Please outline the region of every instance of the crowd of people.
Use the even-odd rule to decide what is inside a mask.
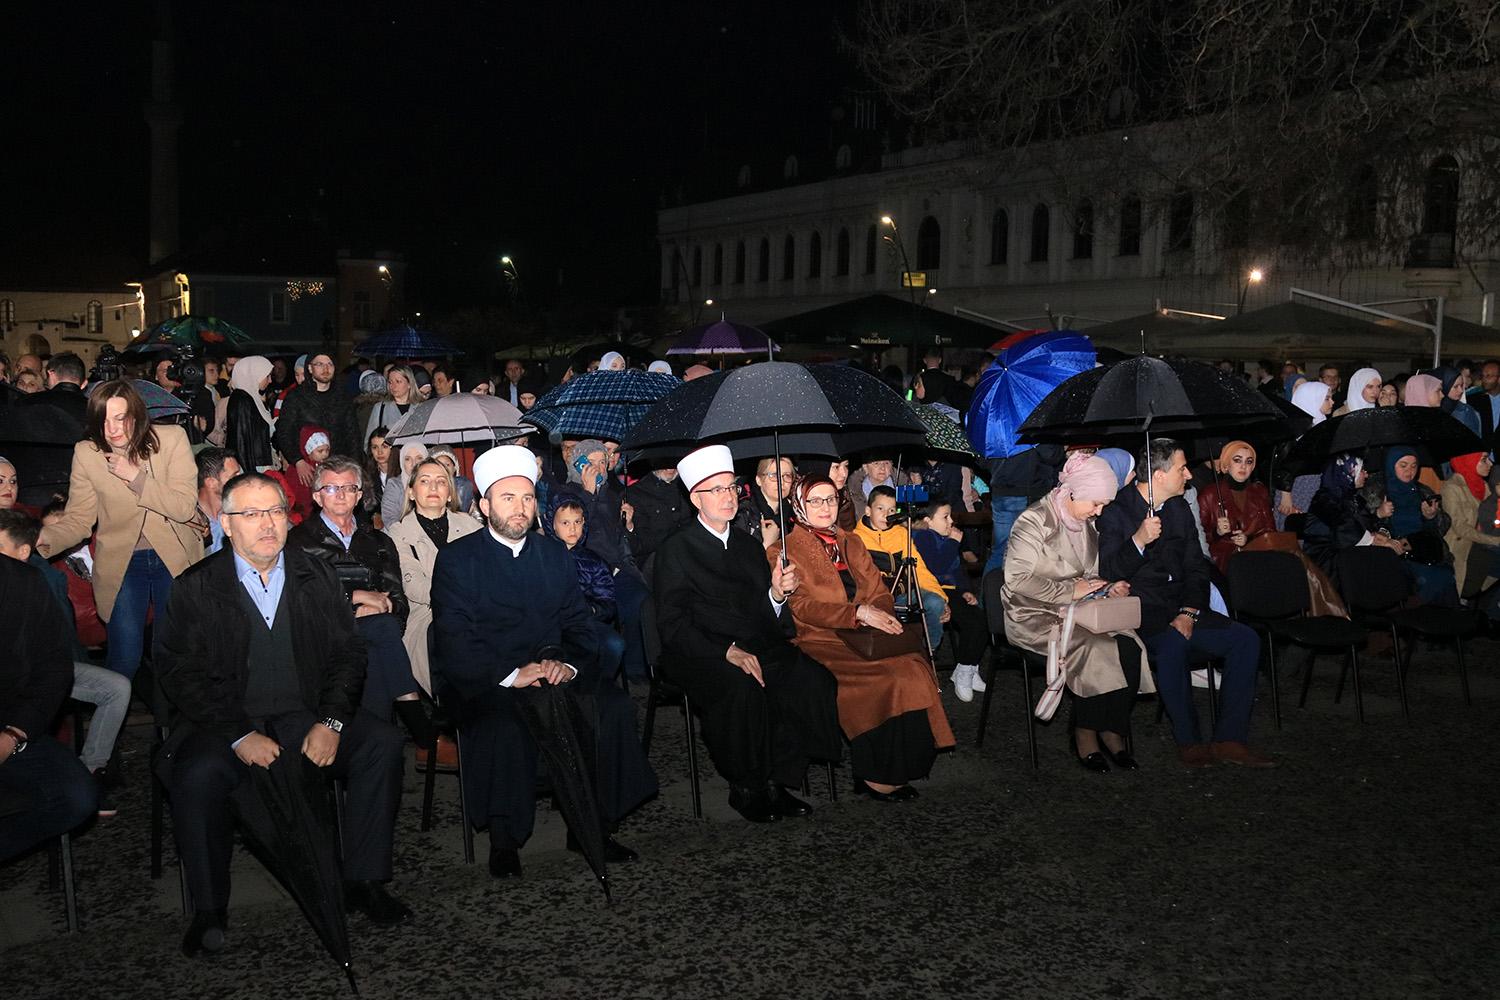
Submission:
[[[170,365],[151,365],[147,379],[190,399],[185,419],[155,422],[131,379],[91,384],[74,354],[6,361],[5,411],[46,403],[75,416],[84,433],[75,446],[8,445],[0,464],[0,584],[14,653],[0,670],[0,862],[97,816],[115,814],[116,742],[135,690],[166,735],[153,761],[167,792],[194,915],[182,945],[189,955],[224,948],[233,832],[270,823],[257,774],[303,758],[345,783],[347,820],[341,849],[346,906],[388,926],[411,914],[389,886],[406,742],[423,768],[460,768],[469,819],[490,836],[489,873],[516,878],[534,823],[541,731],[551,718],[583,719],[601,830],[570,831],[569,848],[598,833],[611,863],[637,859],[617,837],[627,817],[657,796],[657,778],[640,742],[629,684],[657,677],[686,693],[733,811],[754,824],[807,816],[813,807],[796,794],[810,765],[848,760],[856,793],[880,802],[912,802],[938,756],[958,744],[942,698],[941,662],[960,704],[987,688],[981,669],[993,640],[1047,659],[1049,681],[1035,712],[1047,719],[1070,692],[1072,749],[1087,771],[1138,770],[1130,723],[1137,694],[1159,693],[1184,767],[1275,765],[1249,742],[1261,649],[1258,633],[1235,619],[1228,567],[1240,552],[1273,547],[1299,556],[1317,614],[1344,616],[1338,554],[1357,546],[1388,548],[1416,603],[1474,607],[1500,619],[1500,528],[1491,451],[1500,418],[1500,361],[1391,377],[1363,367],[1345,384],[1333,365],[1309,377],[1266,361],[1248,382],[1321,422],[1333,415],[1398,404],[1441,408],[1484,442],[1476,452],[1424,467],[1421,441],[1330,457],[1319,474],[1269,481],[1272,441],[1183,442],[1156,436],[1141,451],[1040,445],[1008,458],[974,462],[942,454],[899,465],[896,450],[736,461],[725,444],[707,443],[671,460],[628,464],[618,441],[536,435],[479,449],[390,441],[391,428],[424,398],[489,393],[529,410],[548,385],[515,359],[494,380],[438,363],[337,366],[333,355],[313,352],[293,364],[254,355],[210,360],[203,389],[184,393]],[[880,373],[897,390],[964,421],[979,371],[930,354],[917,374]],[[49,736],[68,697],[95,706],[79,756]],[[1081,604],[1133,597],[1136,618],[1095,630],[1074,624]],[[1204,731],[1194,704],[1195,671],[1217,662],[1217,721]],[[1005,635],[992,637],[984,596],[1000,601]],[[627,359],[611,351],[588,368],[622,370]]]

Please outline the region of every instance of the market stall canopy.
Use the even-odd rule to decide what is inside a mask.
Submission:
[[[1393,361],[1405,365],[1422,356],[1431,357],[1432,333],[1415,327],[1386,326],[1350,313],[1292,300],[1217,321],[1213,321],[1148,345],[1150,353],[1176,355],[1192,359],[1212,361],[1220,358],[1289,360],[1314,365],[1333,360]]]
[[[992,326],[970,320],[887,294],[875,294],[778,319],[762,325],[763,331],[783,344],[847,345],[871,348],[926,346],[986,348],[1003,332]]]
[[[1082,330],[1097,347],[1110,347],[1129,355],[1143,353],[1142,334],[1145,342],[1144,353],[1155,354],[1167,350],[1161,345],[1189,341],[1195,334],[1205,331],[1213,321],[1187,318],[1157,310],[1092,326]],[[1170,353],[1182,353],[1180,349],[1175,349]]]

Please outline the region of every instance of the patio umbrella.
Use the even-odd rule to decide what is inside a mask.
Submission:
[[[1095,352],[1087,337],[1072,331],[1052,331],[1023,336],[1014,334],[1011,345],[1003,349],[993,363],[981,376],[969,408],[967,423],[968,438],[978,456],[988,458],[1007,458],[1033,447],[1033,443],[1018,443],[1017,431],[1044,399],[1070,377],[1095,368]]]
[[[578,376],[548,391],[521,419],[557,437],[578,438],[591,437],[619,441],[643,418],[652,405],[683,384],[677,377],[665,374],[628,370],[624,371],[598,371]]]
[[[907,404],[922,421],[926,428],[926,444],[929,449],[951,453],[968,458],[981,458],[971,445],[960,424],[943,410],[949,408],[907,400]]]
[[[191,412],[190,406],[171,392],[154,382],[141,379],[131,379],[130,383],[141,396],[146,406],[149,418],[153,421],[184,415]],[[85,396],[91,396],[100,383],[93,383],[85,391]]]
[[[201,355],[210,349],[221,351],[230,348],[242,348],[252,343],[254,339],[240,328],[216,317],[201,317],[188,314],[161,321],[146,331],[128,347],[136,350],[155,345],[190,347]]]
[[[672,348],[666,352],[668,356],[679,355],[762,355],[768,356],[781,348],[758,328],[728,321],[722,317],[719,321],[684,330]]]
[[[1403,444],[1415,446],[1424,465],[1437,465],[1458,455],[1487,451],[1488,446],[1455,418],[1437,408],[1399,406],[1360,410],[1326,420],[1303,435],[1291,448],[1282,463],[1284,472],[1290,475],[1305,475],[1320,472],[1329,457],[1347,452],[1361,452],[1369,448]]]
[[[479,441],[496,442],[528,434],[532,430],[521,423],[521,412],[509,402],[493,396],[468,393],[456,393],[414,405],[391,429],[386,439],[393,444],[417,441],[426,444],[460,444]]]
[[[377,333],[359,344],[356,353],[364,355],[392,358],[436,358],[464,355],[463,351],[446,338],[428,331],[417,329],[408,324],[402,325]]]
[[[703,443],[725,443],[736,459],[771,456],[779,462],[782,453],[820,453],[823,441],[830,441],[842,454],[868,447],[923,443],[927,428],[896,392],[872,375],[846,365],[806,365],[768,361],[710,375],[685,384],[655,404],[622,444],[627,449],[659,454],[684,454]]]

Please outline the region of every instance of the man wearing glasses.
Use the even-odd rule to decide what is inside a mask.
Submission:
[[[319,513],[290,530],[289,543],[329,565],[342,583],[355,617],[355,627],[367,647],[368,659],[361,707],[388,721],[394,711],[420,748],[431,750],[437,734],[419,699],[419,688],[402,638],[410,606],[404,593],[399,557],[393,541],[382,532],[357,526],[354,514],[363,490],[361,465],[338,454],[321,463],[314,472],[313,499]]]
[[[334,569],[294,547],[288,549],[287,499],[278,485],[266,476],[250,472],[224,485],[220,518],[228,549],[202,560],[179,577],[170,602],[170,628],[157,640],[156,661],[162,688],[172,708],[169,734],[157,766],[171,794],[174,829],[195,914],[181,947],[188,956],[224,949],[230,861],[236,820],[258,841],[278,836],[251,769],[296,767],[299,755],[347,783],[342,866],[347,904],[382,926],[398,923],[411,912],[382,885],[391,877],[394,824],[401,790],[402,740],[398,730],[352,704],[364,670],[364,646]],[[333,828],[301,832],[330,853],[339,849]]]
[[[288,392],[276,423],[275,444],[292,468],[303,456],[300,449],[302,428],[311,424],[325,428],[330,436],[331,455],[358,455],[362,449],[362,427],[358,425],[354,405],[334,386],[336,371],[333,356],[327,353],[315,353],[308,357],[305,381]],[[304,485],[310,484],[311,476],[304,467],[296,473],[303,478]]]
[[[657,551],[653,576],[657,624],[663,649],[657,667],[668,681],[684,690],[701,716],[704,739],[717,769],[730,783],[729,805],[751,822],[762,823],[809,814],[811,806],[793,797],[786,788],[799,785],[810,760],[839,760],[842,741],[836,713],[837,684],[830,672],[789,643],[795,629],[785,600],[799,583],[795,564],[769,566],[763,547],[745,532],[730,530],[739,509],[739,492],[728,447],[713,445],[693,451],[677,465],[680,478],[698,515],[666,539]]]

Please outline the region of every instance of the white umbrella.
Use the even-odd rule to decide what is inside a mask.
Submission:
[[[479,441],[495,442],[534,433],[536,429],[521,424],[521,413],[512,403],[494,396],[469,393],[456,393],[424,402],[413,407],[390,429],[387,440],[394,444],[417,442],[428,444],[460,444]]]

